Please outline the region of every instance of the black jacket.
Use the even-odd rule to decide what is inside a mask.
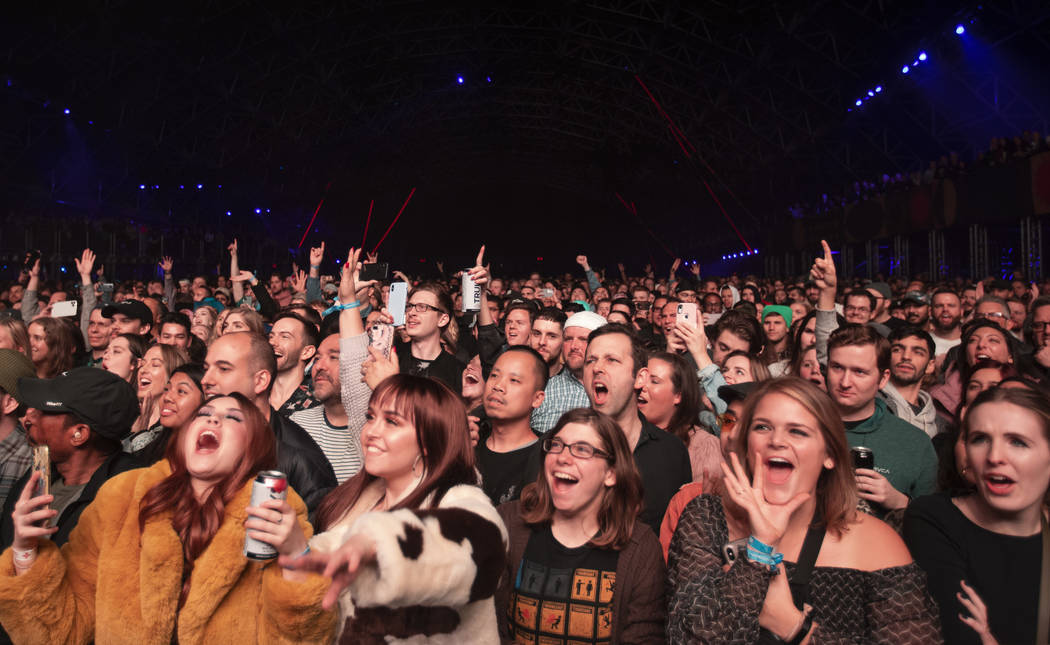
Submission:
[[[270,424],[277,441],[278,469],[287,475],[289,484],[301,497],[312,515],[318,505],[328,492],[337,486],[338,482],[331,464],[312,437],[300,426],[271,407],[270,416]]]
[[[59,518],[56,524],[58,531],[50,537],[50,540],[60,547],[66,543],[70,533],[77,523],[80,515],[95,498],[98,491],[107,480],[123,472],[144,466],[139,460],[130,454],[118,451],[97,468],[77,499],[68,505]],[[4,504],[3,516],[0,520],[0,547],[5,549],[13,543],[13,522],[11,517],[15,505],[32,473],[31,469],[14,484]]]

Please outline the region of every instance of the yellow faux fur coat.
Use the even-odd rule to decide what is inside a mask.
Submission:
[[[201,556],[196,560],[185,606],[176,612],[182,583],[183,549],[167,513],[151,518],[140,532],[138,508],[147,491],[171,472],[166,460],[147,468],[122,473],[106,483],[84,513],[61,551],[49,540],[41,540],[37,560],[27,574],[15,577],[10,547],[0,557],[0,621],[15,643],[25,643],[170,644],[176,629],[180,645],[204,643],[328,643],[334,636],[336,614],[322,611],[320,604],[329,582],[316,575],[303,582],[286,581],[275,561],[255,562],[243,556],[245,510],[250,500],[251,482],[241,489],[226,508],[223,523]],[[303,502],[293,491],[288,497],[308,538],[312,532]]]

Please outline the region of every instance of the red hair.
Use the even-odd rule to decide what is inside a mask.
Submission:
[[[189,591],[190,577],[195,561],[206,548],[222,524],[225,507],[257,471],[275,468],[277,462],[276,441],[268,423],[256,406],[241,394],[237,392],[210,398],[201,407],[219,398],[232,398],[237,402],[244,416],[249,438],[243,457],[237,463],[235,469],[210,489],[202,501],[198,501],[191,484],[191,476],[187,469],[181,433],[187,431],[191,424],[187,424],[169,441],[165,454],[172,471],[170,475],[150,489],[142,499],[139,510],[140,531],[150,518],[171,510],[171,522],[182,543],[185,564],[184,581],[179,600],[179,608],[183,604]]]
[[[423,479],[414,490],[390,510],[404,508],[419,509],[432,493],[435,506],[451,487],[461,484],[478,485],[478,479],[474,465],[474,451],[471,445],[465,408],[458,395],[441,382],[428,378],[397,373],[382,381],[371,394],[370,405],[388,403],[415,426],[417,444],[421,450],[424,469]],[[363,491],[378,478],[363,470],[332,491],[322,500],[316,512],[317,531],[321,532],[340,520],[355,504]]]

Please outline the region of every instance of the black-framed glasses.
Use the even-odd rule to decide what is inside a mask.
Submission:
[[[1050,321],[1032,321],[1031,326],[1032,330],[1038,332],[1046,332],[1050,327]]]
[[[426,303],[416,302],[418,303],[408,303],[406,306],[406,311],[413,311],[417,313],[425,313],[429,311],[434,311],[440,313],[445,313],[441,308],[430,305]]]
[[[572,456],[581,459],[590,459],[597,455],[607,459],[612,458],[610,454],[594,447],[586,442],[577,442],[568,444],[557,438],[545,438],[542,445],[544,451],[549,454],[560,454],[567,448]]]

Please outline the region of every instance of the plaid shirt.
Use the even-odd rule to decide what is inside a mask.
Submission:
[[[582,407],[590,407],[591,403],[581,382],[574,377],[568,368],[563,367],[562,371],[549,380],[545,389],[545,397],[540,407],[531,412],[530,422],[532,429],[538,433],[545,433],[552,429],[564,413],[570,410]]]
[[[32,450],[29,444],[25,432],[18,423],[14,430],[4,439],[0,443],[0,506],[3,505],[14,483],[25,474],[32,464]],[[15,495],[21,492],[16,490]]]

